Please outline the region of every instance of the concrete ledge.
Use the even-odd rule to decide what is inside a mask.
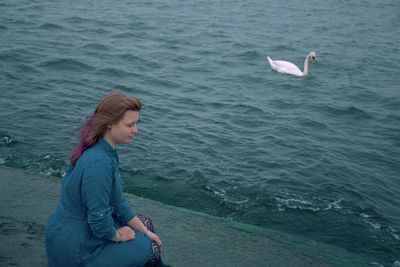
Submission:
[[[326,256],[330,252],[322,251],[317,258],[308,256],[292,248],[290,244],[298,242],[311,242],[310,246],[318,246],[315,242],[302,239],[293,239],[287,235],[262,228],[233,222],[223,219],[171,206],[158,202],[137,197],[130,194],[125,194],[128,201],[136,213],[146,215],[152,219],[155,226],[155,230],[162,240],[164,247],[163,258],[164,262],[175,267],[218,266],[316,266],[346,265],[357,266],[360,262],[351,255],[344,256],[336,251],[331,255],[342,255],[333,257]],[[58,203],[61,179],[9,168],[0,167],[0,206],[1,210],[0,221],[0,266],[47,266],[44,243],[45,227],[49,215]],[[325,262],[327,257],[330,263]]]

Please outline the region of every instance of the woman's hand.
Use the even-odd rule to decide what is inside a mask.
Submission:
[[[124,226],[126,227],[122,227],[118,229],[117,230],[117,234],[119,237],[119,238],[117,242],[123,242],[134,239],[135,237],[135,233],[132,228],[128,227],[130,226]]]
[[[154,233],[148,230],[145,235],[149,237],[150,239],[151,240],[155,242],[160,248],[160,252],[162,252],[162,244],[160,238]]]

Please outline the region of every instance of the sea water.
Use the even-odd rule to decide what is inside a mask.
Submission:
[[[190,0],[118,1],[104,0],[68,1],[2,0],[0,8],[0,165],[24,169],[61,177],[68,167],[70,153],[77,141],[77,132],[100,99],[112,90],[139,97],[143,103],[137,134],[131,144],[119,146],[120,164],[126,191],[172,205],[300,236],[331,245],[365,256],[373,265],[398,266],[400,259],[400,48],[400,2],[393,0],[282,1],[258,0]],[[297,77],[272,71],[265,57],[291,61],[302,69],[306,55],[311,51],[317,52],[316,64],[309,64],[309,76]]]

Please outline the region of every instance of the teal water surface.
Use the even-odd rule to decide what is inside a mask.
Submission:
[[[102,97],[114,90],[138,96],[145,105],[140,114],[139,132],[131,144],[119,147],[121,167],[126,190],[137,195],[220,217],[286,232],[333,245],[364,256],[375,266],[400,266],[400,112],[400,12],[400,2],[392,0],[307,1],[293,0],[285,2],[253,0],[147,1],[47,1],[3,0],[0,4],[0,165],[25,169],[61,177],[68,167],[70,153],[76,143],[77,131]],[[275,72],[270,69],[266,57],[291,61],[302,69],[305,57],[311,50],[317,53],[317,63],[309,66],[309,76],[297,77]]]

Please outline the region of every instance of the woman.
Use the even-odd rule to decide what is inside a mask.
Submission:
[[[71,166],[64,177],[61,189],[61,197],[57,207],[50,216],[46,231],[46,248],[49,266],[122,266],[163,266],[160,256],[162,246],[159,238],[153,231],[151,221],[147,218],[134,213],[122,195],[122,182],[118,167],[118,156],[116,150],[117,145],[123,143],[130,143],[137,131],[138,114],[141,108],[141,103],[137,97],[129,97],[114,91],[102,99],[92,115],[87,118],[86,125],[81,129],[79,142],[71,156]]]

